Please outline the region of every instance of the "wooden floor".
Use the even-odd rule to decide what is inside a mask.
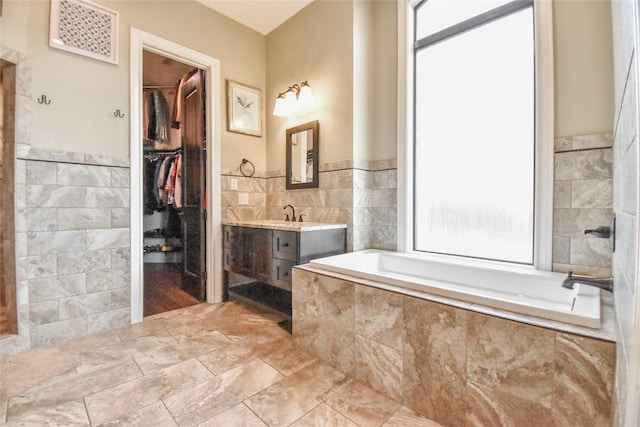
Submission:
[[[181,289],[182,275],[180,264],[166,264],[144,263],[144,317],[193,305],[200,303],[197,299],[185,292]]]

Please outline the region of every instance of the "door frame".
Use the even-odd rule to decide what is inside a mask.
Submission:
[[[206,186],[207,190],[206,211],[206,302],[211,303],[222,302],[222,257],[215,254],[221,254],[222,246],[221,227],[220,139],[220,61],[214,58],[173,42],[132,27],[130,34],[130,155],[131,221],[130,230],[131,252],[131,325],[143,321],[144,290],[143,249],[143,172],[142,161],[143,157],[142,132],[143,50],[147,50],[202,69],[206,72],[205,84],[206,108]]]

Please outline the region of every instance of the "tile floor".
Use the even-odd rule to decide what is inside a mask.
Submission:
[[[200,304],[147,318],[143,323],[70,341],[54,347],[32,349],[0,363],[0,421],[12,426],[62,425],[67,426],[291,426],[440,426],[435,422],[419,417],[406,407],[376,392],[293,346],[291,336],[278,325],[279,316],[260,312],[242,303],[230,302],[216,305]]]

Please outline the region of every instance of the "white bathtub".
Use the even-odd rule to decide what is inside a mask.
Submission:
[[[367,250],[318,259],[310,262],[311,267],[321,269],[417,291],[455,299],[519,313],[592,328],[600,328],[600,289],[584,285],[576,285],[573,290],[561,287],[566,274],[538,271],[513,266],[509,271],[496,270],[476,265],[461,265],[446,261],[432,261],[409,254],[376,250]]]

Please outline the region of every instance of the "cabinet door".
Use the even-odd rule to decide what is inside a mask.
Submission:
[[[271,274],[271,244],[272,230],[241,227],[224,226],[223,231],[224,247],[223,264],[226,271],[234,272],[259,281],[268,282]]]
[[[271,257],[272,253],[271,248],[272,230],[252,228],[242,228],[243,232],[243,251],[238,253],[242,260],[244,274],[262,282],[268,282],[271,275]]]

